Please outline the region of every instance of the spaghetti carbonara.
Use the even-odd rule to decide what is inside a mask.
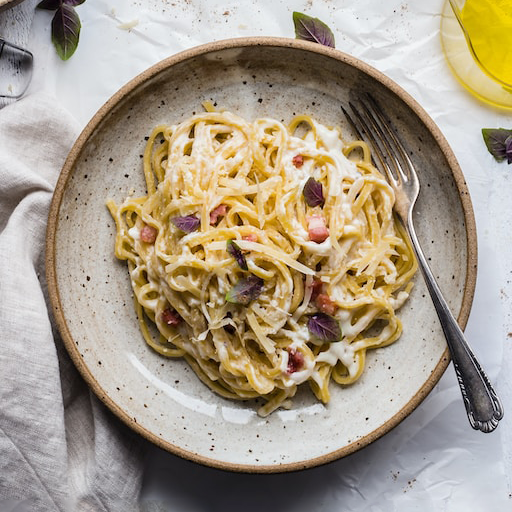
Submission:
[[[149,346],[166,357],[184,357],[202,381],[221,396],[234,399],[264,398],[258,414],[265,416],[279,407],[288,407],[299,385],[307,381],[318,400],[328,403],[330,380],[343,385],[355,382],[364,370],[366,350],[389,345],[401,335],[401,324],[395,312],[408,298],[417,264],[404,232],[393,216],[394,192],[372,164],[369,149],[363,141],[345,143],[338,129],[326,127],[308,116],[296,117],[288,126],[274,119],[262,118],[249,122],[230,112],[206,111],[174,126],[157,126],[149,137],[144,156],[144,171],[148,194],[142,197],[129,196],[119,206],[112,199],[106,203],[117,225],[115,253],[120,260],[127,260],[141,332]]]

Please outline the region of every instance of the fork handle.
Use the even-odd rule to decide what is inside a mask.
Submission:
[[[409,222],[405,223],[409,235],[428,289],[445,335],[460,388],[470,424],[476,430],[488,433],[493,431],[497,426],[499,421],[503,416],[503,407],[487,376],[481,367],[476,357],[466,341],[462,331],[452,314],[445,300],[423,253],[412,224],[412,219],[408,218]]]

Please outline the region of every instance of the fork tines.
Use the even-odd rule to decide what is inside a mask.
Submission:
[[[412,165],[405,149],[391,128],[391,123],[384,114],[381,108],[370,94],[366,95],[348,103],[352,115],[342,106],[342,110],[352,128],[361,140],[367,140],[373,149],[373,155],[377,160],[376,165],[387,177],[390,182],[403,182],[409,179]]]

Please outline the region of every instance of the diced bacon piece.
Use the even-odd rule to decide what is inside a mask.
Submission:
[[[304,357],[301,352],[293,348],[288,350],[289,354],[287,369],[287,374],[291,374],[301,370],[304,364]]]
[[[304,155],[298,154],[293,157],[292,161],[295,167],[298,168],[302,167],[304,160],[303,156]]]
[[[311,300],[314,301],[320,293],[321,293],[323,284],[321,280],[317,278],[314,278],[312,283],[311,286]]]
[[[250,234],[248,235],[242,236],[242,240],[248,241],[251,242],[257,242],[258,240],[258,236],[255,234]]]
[[[308,232],[310,240],[317,243],[321,243],[327,239],[329,235],[329,232],[327,227],[325,218],[321,215],[313,215],[306,218],[308,225]]]
[[[151,244],[155,242],[156,238],[158,232],[157,229],[152,226],[145,224],[140,231],[140,238],[143,242]]]
[[[225,204],[220,204],[210,212],[210,225],[216,225],[219,219],[219,217],[226,215],[228,206]]]
[[[163,323],[170,326],[178,326],[181,321],[181,317],[175,310],[168,308],[162,312],[161,317]]]
[[[321,293],[315,298],[315,303],[319,310],[324,313],[331,315],[335,313],[338,307],[334,301],[326,294]]]

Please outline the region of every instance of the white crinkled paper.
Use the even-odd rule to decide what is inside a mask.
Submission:
[[[32,30],[31,49],[36,53],[36,67],[32,90],[42,90],[57,97],[83,126],[111,95],[134,76],[165,57],[196,45],[230,37],[257,36],[294,37],[292,12],[296,10],[321,19],[334,31],[337,49],[352,54],[390,76],[423,106],[442,130],[456,154],[467,181],[474,206],[479,242],[479,272],[475,299],[466,334],[492,381],[497,382],[505,407],[505,417],[496,433],[486,435],[472,430],[468,424],[452,366],[420,407],[393,431],[360,452],[326,466],[293,474],[273,475],[247,475],[222,472],[188,462],[154,448],[148,461],[143,491],[144,510],[211,511],[338,511],[377,512],[400,511],[503,511],[512,509],[512,502],[506,468],[510,469],[510,386],[511,352],[510,285],[511,237],[509,228],[511,177],[512,168],[496,163],[484,148],[480,132],[481,127],[512,127],[512,116],[489,109],[467,95],[452,76],[444,61],[439,36],[443,1],[353,0],[246,0],[241,2],[213,0],[89,0],[76,8],[82,21],[81,40],[76,54],[67,62],[60,62],[49,42],[50,13],[37,12]]]

